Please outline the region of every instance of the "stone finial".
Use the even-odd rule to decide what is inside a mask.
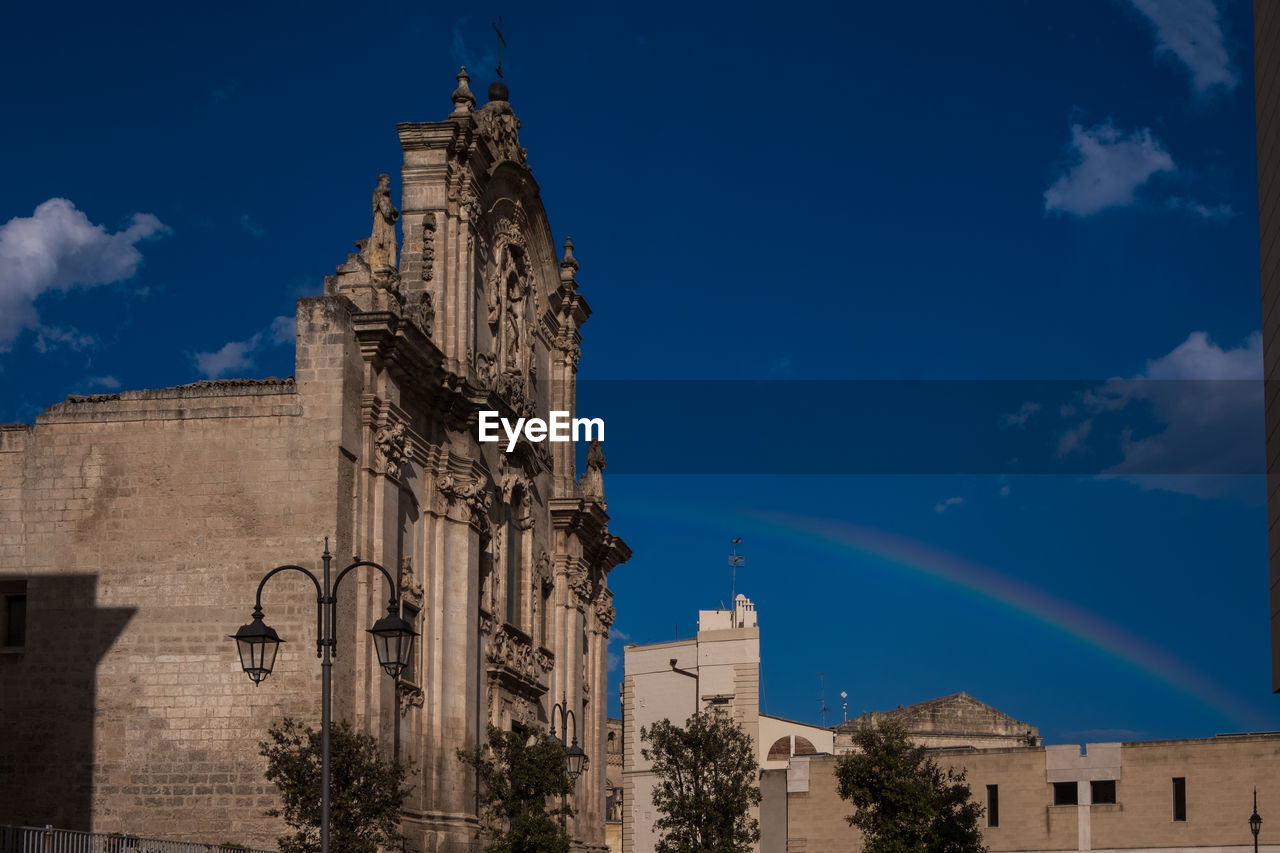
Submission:
[[[451,99],[455,107],[454,114],[470,112],[476,108],[476,99],[469,87],[470,78],[464,64],[456,76],[458,86],[453,93]]]
[[[579,268],[579,263],[573,255],[573,246],[571,238],[566,238],[564,246],[564,255],[560,264],[561,272],[560,277],[563,282],[570,282],[576,280],[576,274]]]
[[[495,80],[488,88],[488,99],[492,102],[509,102],[509,90],[505,83],[501,80]]]

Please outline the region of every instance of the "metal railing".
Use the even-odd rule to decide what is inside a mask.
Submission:
[[[0,826],[0,853],[276,853],[272,851],[223,844],[155,839],[117,833],[95,833],[54,828],[50,826],[31,827]]]

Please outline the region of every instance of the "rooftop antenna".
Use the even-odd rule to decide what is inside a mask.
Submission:
[[[822,724],[824,728],[827,726],[827,711],[829,710],[825,704],[824,673],[820,672],[819,674],[820,684],[820,708]]]
[[[840,695],[842,700],[842,712],[843,722],[847,722],[847,692],[841,691]]]
[[[734,627],[738,627],[736,623],[737,619],[736,612],[736,570],[744,565],[745,555],[737,555],[737,547],[741,542],[741,536],[732,540],[732,552],[728,559],[729,565],[731,569],[731,601],[733,608],[735,614],[733,618],[734,622]]]
[[[491,24],[497,36],[499,44],[498,51],[498,61],[496,69],[497,76],[501,79],[503,77],[502,66],[502,48],[507,46],[502,31],[502,16],[498,16],[497,22]]]

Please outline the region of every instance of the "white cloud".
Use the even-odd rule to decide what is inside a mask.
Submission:
[[[623,656],[617,649],[621,646],[625,646],[630,639],[630,635],[616,627],[611,627],[609,634],[607,648],[607,671],[611,673],[616,671],[623,661]]]
[[[1072,141],[1068,147],[1075,164],[1044,192],[1045,212],[1058,212],[1082,217],[1098,213],[1108,208],[1126,206],[1134,201],[1135,191],[1155,173],[1174,171],[1174,160],[1147,128],[1125,135],[1109,122],[1087,130],[1077,123],[1072,128]]]
[[[121,386],[120,380],[113,376],[102,376],[90,377],[87,381],[88,386],[93,387],[99,387],[111,390],[118,390]]]
[[[1059,438],[1056,453],[1058,457],[1062,458],[1083,448],[1084,442],[1091,432],[1093,423],[1092,419],[1086,419],[1081,423],[1063,433]]]
[[[1087,437],[1093,417],[1105,412],[1147,411],[1162,430],[1137,438],[1127,429],[1120,438],[1121,462],[1103,471],[1104,478],[1120,478],[1146,489],[1158,489],[1205,497],[1256,500],[1261,477],[1242,472],[1262,473],[1263,415],[1263,370],[1261,333],[1253,333],[1234,349],[1217,346],[1204,331],[1195,331],[1169,353],[1147,361],[1143,372],[1131,379],[1113,379],[1081,397],[1081,408],[1093,414],[1076,428]]]
[[[1226,350],[1213,343],[1206,332],[1195,331],[1183,342],[1166,355],[1148,362],[1141,378],[1175,380],[1261,380],[1263,376],[1262,337],[1260,332],[1253,332],[1238,348]]]
[[[1023,427],[1033,415],[1040,410],[1041,406],[1039,403],[1031,402],[1025,402],[1017,412],[1005,415],[1005,425]]]
[[[1172,55],[1184,64],[1191,73],[1193,87],[1200,95],[1218,85],[1230,90],[1237,84],[1238,79],[1232,67],[1214,0],[1130,0],[1133,6],[1145,16],[1154,27],[1158,53]]]
[[[15,217],[0,227],[0,352],[8,351],[24,329],[38,329],[44,347],[59,343],[74,343],[87,337],[73,331],[41,327],[35,301],[43,294],[96,286],[124,280],[135,275],[143,259],[136,243],[169,234],[171,230],[151,214],[135,214],[127,228],[113,234],[101,225],[95,225],[67,199],[53,198],[40,204],[31,217]]]
[[[254,222],[248,213],[241,213],[239,220],[240,224],[243,229],[252,236],[257,238],[261,238],[265,236],[265,229],[261,226]]]
[[[935,512],[941,514],[945,512],[953,506],[958,506],[964,503],[964,498],[958,496],[947,498],[935,505]]]
[[[268,327],[245,340],[228,342],[215,352],[197,352],[191,356],[199,372],[208,379],[217,379],[237,371],[252,369],[254,356],[269,347],[281,345],[292,341],[295,336],[295,317],[281,316],[274,319]]]
[[[1168,199],[1166,205],[1171,210],[1182,211],[1205,220],[1216,221],[1224,221],[1234,218],[1237,214],[1232,205],[1224,203],[1216,205],[1207,205],[1189,198],[1175,196]]]

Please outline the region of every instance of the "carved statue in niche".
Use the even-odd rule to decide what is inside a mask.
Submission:
[[[373,227],[371,237],[362,250],[375,278],[392,277],[396,271],[397,248],[395,225],[401,215],[391,201],[388,175],[383,174],[378,177],[377,187],[372,198]]]
[[[422,585],[417,579],[412,566],[411,557],[405,556],[401,558],[399,583],[401,600],[419,610],[422,608],[424,590]]]
[[[506,311],[504,326],[504,372],[511,374],[523,374],[521,352],[521,322],[516,303],[508,303]]]
[[[606,459],[599,439],[593,438],[590,443],[586,461],[587,468],[580,480],[580,485],[585,499],[604,502],[603,472],[606,466]]]
[[[412,318],[428,338],[432,337],[435,312],[432,296],[429,291],[423,291],[419,296],[418,302],[413,307]]]

